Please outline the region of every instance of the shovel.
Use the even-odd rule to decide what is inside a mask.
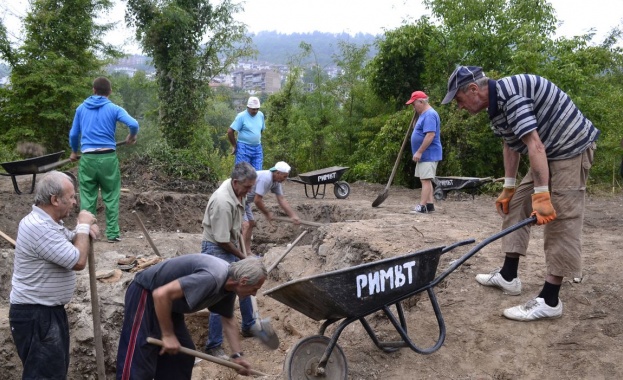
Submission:
[[[279,346],[279,339],[277,335],[274,331],[270,322],[270,318],[261,319],[259,313],[259,309],[257,304],[256,297],[251,295],[250,297],[252,303],[254,323],[250,330],[253,335],[261,341],[264,345],[273,350],[276,350]],[[239,233],[238,240],[245,256],[247,256],[246,249],[241,235]]]
[[[238,364],[213,356],[194,350],[184,347],[180,347],[179,352],[199,358],[207,360],[237,370],[244,368],[244,367]],[[163,347],[163,343],[162,340],[156,339],[148,336],[147,341],[148,343],[156,345]],[[251,369],[249,371],[251,375],[265,376],[269,376],[268,375],[258,371]]]
[[[400,150],[396,161],[387,184],[383,192],[377,196],[377,198],[372,202],[372,207],[378,207],[388,197],[388,193],[389,189],[394,177],[399,163],[403,152],[409,138],[411,128],[417,120],[417,113],[414,112],[414,114],[412,118],[408,128]]]

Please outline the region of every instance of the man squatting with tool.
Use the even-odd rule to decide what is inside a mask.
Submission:
[[[544,225],[544,249],[547,273],[544,285],[538,296],[525,304],[505,309],[503,314],[506,318],[522,321],[562,317],[563,306],[558,294],[564,277],[581,277],[581,237],[584,211],[586,183],[596,147],[595,142],[600,132],[580,111],[567,94],[551,82],[539,76],[526,74],[516,75],[496,80],[487,79],[480,66],[459,66],[451,75],[448,82],[448,91],[441,104],[448,104],[455,98],[458,106],[473,114],[487,110],[494,134],[504,140],[503,151],[505,175],[504,189],[496,201],[496,208],[503,218],[502,229],[515,224],[531,215],[536,216],[537,225]],[[526,226],[502,238],[502,250],[505,254],[504,267],[489,274],[478,274],[475,279],[482,285],[500,288],[505,294],[520,295],[522,289],[518,274],[519,257],[526,254],[530,237],[530,227]],[[517,187],[516,180],[521,154],[529,155],[530,168]]]
[[[288,177],[291,168],[286,162],[280,161],[273,167],[268,170],[261,170],[257,172],[257,180],[253,188],[248,192],[245,206],[244,221],[242,225],[242,234],[247,253],[251,251],[251,242],[252,234],[255,223],[251,206],[253,203],[263,213],[270,223],[272,220],[273,214],[266,207],[264,203],[263,198],[269,191],[275,194],[278,204],[291,219],[294,224],[299,225],[300,219],[290,206],[284,196],[282,184]]]
[[[66,174],[56,171],[50,171],[36,185],[32,211],[20,221],[16,242],[13,274],[11,284],[9,319],[13,340],[23,365],[22,379],[66,379],[69,365],[69,323],[64,305],[70,302],[76,287],[76,271],[81,271],[86,267],[91,237],[98,238],[99,230],[94,215],[84,209],[78,214],[76,229],[72,231],[64,227],[62,219],[67,217],[76,205],[76,196],[73,181]]]
[[[224,323],[225,335],[234,354],[230,356],[233,362],[244,367],[237,372],[242,375],[249,375],[250,364],[243,358],[234,310],[234,306],[236,295],[242,299],[256,294],[266,280],[267,272],[261,260],[254,258],[250,258],[231,263],[210,255],[200,254],[188,254],[166,260],[137,274],[126,291],[123,324],[117,355],[117,379],[130,380],[172,379],[179,380],[190,380],[195,357],[178,353],[181,346],[194,350],[194,344],[184,321],[184,314],[196,312],[207,307],[210,311],[219,313]],[[145,341],[149,337],[161,337],[163,347],[150,344]]]

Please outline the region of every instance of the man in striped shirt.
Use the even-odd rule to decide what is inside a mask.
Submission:
[[[600,133],[575,105],[567,94],[551,82],[536,75],[522,74],[495,80],[488,79],[479,66],[460,66],[451,75],[448,82],[448,92],[441,104],[448,104],[455,98],[459,108],[475,114],[487,109],[494,134],[503,139],[503,150],[505,178],[503,191],[496,201],[496,207],[503,219],[502,228],[506,228],[532,215],[536,217],[536,224],[544,226],[544,248],[546,263],[546,276],[544,285],[538,296],[525,304],[504,310],[504,317],[521,321],[561,317],[563,308],[558,294],[564,277],[581,277],[581,236],[584,211],[586,183],[596,147],[595,142]],[[521,295],[521,282],[517,275],[519,258],[526,254],[531,228],[525,227],[502,238],[502,248],[506,258],[501,269],[488,274],[478,274],[475,279],[482,285],[500,288],[507,295]],[[516,180],[521,154],[528,155],[531,166],[517,187]]]
[[[38,182],[35,191],[35,202],[30,213],[20,221],[16,242],[10,302],[9,321],[14,342],[23,365],[23,379],[66,379],[69,365],[69,325],[64,305],[70,302],[75,289],[76,279],[75,271],[85,269],[90,242],[89,235],[97,239],[99,232],[95,217],[90,212],[83,210],[78,214],[76,230],[71,231],[64,227],[62,219],[68,216],[76,204],[75,189],[72,181],[66,174],[56,171],[51,171]]]

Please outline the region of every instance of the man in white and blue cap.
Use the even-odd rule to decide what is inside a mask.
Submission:
[[[271,192],[275,194],[278,204],[296,225],[300,224],[300,219],[290,206],[284,196],[282,184],[288,177],[291,168],[285,161],[279,161],[273,167],[268,170],[262,170],[257,172],[257,180],[253,188],[247,194],[245,209],[244,220],[242,226],[242,233],[243,239],[247,252],[251,252],[251,238],[255,222],[251,206],[253,203],[264,215],[270,223],[274,215],[267,207],[264,202],[264,196]]]
[[[494,80],[487,78],[479,66],[459,66],[450,76],[446,95],[441,104],[448,104],[455,98],[459,108],[474,114],[487,110],[494,135],[503,138],[503,151],[505,178],[503,191],[496,201],[496,208],[503,219],[502,228],[506,228],[532,216],[536,217],[536,224],[545,225],[543,230],[546,273],[544,286],[538,296],[521,305],[505,309],[503,315],[510,319],[524,321],[562,317],[563,307],[558,295],[564,277],[582,277],[581,239],[587,178],[591,167],[599,131],[579,110],[568,95],[550,81],[537,75],[521,74]],[[501,270],[475,276],[478,283],[498,288],[508,295],[521,295],[522,285],[518,277],[519,258],[526,255],[530,236],[530,225],[502,238],[502,251],[506,255]],[[529,156],[530,167],[517,187],[516,182],[521,155]]]
[[[261,143],[261,139],[262,133],[265,128],[265,119],[264,115],[260,110],[260,101],[257,97],[251,96],[248,100],[246,110],[238,113],[227,132],[228,139],[233,148],[231,154],[235,156],[235,164],[242,162],[248,162],[257,170],[262,170],[263,166],[263,149]]]

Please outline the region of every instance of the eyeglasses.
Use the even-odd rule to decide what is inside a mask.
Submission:
[[[250,111],[255,111],[255,112],[259,111],[259,108],[249,108]]]

